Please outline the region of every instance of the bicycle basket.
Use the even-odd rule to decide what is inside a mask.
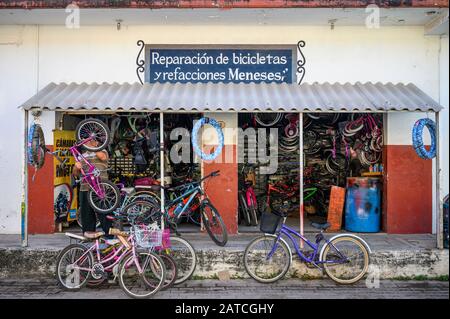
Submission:
[[[283,218],[270,212],[264,211],[261,216],[260,223],[260,230],[265,233],[271,234],[275,233],[278,227],[278,226]]]
[[[136,245],[142,248],[149,248],[158,247],[162,246],[162,240],[163,230],[157,228],[153,225],[133,225],[133,231],[135,239]]]
[[[170,234],[170,230],[169,228],[165,228],[162,233],[162,241],[161,245],[158,245],[154,247],[156,250],[160,250],[167,249],[171,247]]]

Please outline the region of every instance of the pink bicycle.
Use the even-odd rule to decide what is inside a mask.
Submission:
[[[128,233],[114,228],[110,228],[110,234],[117,236],[118,240],[105,240],[100,233],[92,245],[87,244],[90,239],[69,232],[65,235],[82,242],[75,244],[70,244],[59,253],[57,260],[57,278],[60,285],[66,290],[77,291],[93,280],[100,280],[110,273],[119,278],[119,285],[126,294],[133,298],[146,298],[155,294],[164,287],[166,280],[166,266],[161,257],[151,250],[163,246],[163,231],[149,225],[134,225]],[[108,245],[111,250],[107,253],[102,252],[101,243]]]
[[[101,171],[88,161],[79,149],[83,148],[91,152],[98,152],[104,150],[109,144],[111,135],[109,130],[105,123],[97,119],[90,118],[82,121],[76,126],[76,144],[69,149],[76,162],[82,163],[81,176],[81,182],[87,183],[90,187],[88,198],[90,206],[96,211],[100,213],[107,214],[113,212],[120,204],[121,195],[117,186],[109,180],[101,180]],[[51,153],[64,165],[66,161],[62,161],[55,153]]]

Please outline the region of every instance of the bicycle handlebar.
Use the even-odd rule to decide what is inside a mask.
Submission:
[[[68,158],[65,158],[64,160],[59,157],[58,154],[59,151],[56,151],[52,152],[47,148],[45,149],[46,153],[47,153],[53,156],[60,162],[62,167],[64,167],[66,163],[68,160]]]
[[[220,175],[219,172],[220,174],[220,170],[216,170],[218,171],[215,171],[204,177],[200,180],[200,183],[207,179],[211,177],[215,177]]]
[[[183,184],[178,186],[172,187],[164,187],[160,185],[159,186],[165,190],[170,191],[174,191],[187,188],[191,185],[197,185],[204,181],[205,180],[211,177],[215,177],[221,175],[219,174],[220,170],[217,170],[204,177],[199,181],[194,181]]]

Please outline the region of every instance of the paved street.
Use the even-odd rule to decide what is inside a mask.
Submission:
[[[305,281],[295,280],[284,280],[277,283],[268,285],[260,284],[252,280],[233,280],[229,281],[209,280],[194,280],[158,293],[154,298],[173,299],[200,299],[204,298],[213,299],[262,299],[266,298],[285,299],[290,298],[299,299],[314,298],[365,299],[369,298],[374,299],[416,298],[437,299],[449,299],[449,282],[437,281],[397,281],[385,280],[380,282],[379,288],[367,289],[365,280],[353,286],[339,286],[328,280],[309,280]],[[117,284],[106,284],[97,289],[85,288],[77,292],[62,291],[56,284],[55,280],[50,278],[40,279],[9,279],[0,279],[0,299],[7,298],[84,298],[88,299],[99,298],[127,298]]]

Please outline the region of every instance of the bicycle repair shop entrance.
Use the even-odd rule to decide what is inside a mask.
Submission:
[[[381,197],[381,230],[390,233],[431,233],[433,218],[432,180],[435,173],[436,187],[435,222],[438,236],[438,243],[442,242],[442,214],[439,202],[439,162],[434,172],[432,162],[419,159],[411,146],[390,144],[391,138],[400,132],[390,124],[391,118],[400,117],[407,112],[434,112],[438,123],[441,106],[414,85],[370,83],[342,84],[289,84],[199,83],[175,84],[169,83],[121,84],[57,84],[51,83],[22,105],[26,113],[26,127],[30,123],[29,111],[38,110],[43,111],[42,119],[44,130],[51,132],[59,123],[45,123],[45,112],[54,112],[75,118],[83,118],[87,116],[114,116],[128,120],[129,116],[140,116],[153,118],[154,130],[162,133],[171,116],[178,118],[191,116],[190,120],[203,116],[213,117],[220,122],[224,132],[224,149],[222,159],[211,162],[202,161],[195,171],[203,176],[215,170],[221,170],[221,176],[209,184],[208,194],[223,217],[230,235],[246,230],[243,224],[239,230],[240,210],[239,193],[242,189],[244,163],[239,163],[239,128],[252,125],[256,128],[277,128],[279,148],[285,152],[277,162],[280,168],[288,162],[296,163],[292,172],[298,171],[298,180],[290,179],[297,194],[298,203],[294,215],[303,231],[307,230],[305,226],[306,216],[329,218],[329,202],[338,203],[343,192],[333,193],[330,185],[348,189],[349,177],[379,178]],[[26,198],[23,217],[24,237],[44,214],[50,224],[53,219],[53,166],[48,165],[36,174],[35,182],[31,181],[32,169],[26,171]],[[359,119],[376,125],[379,131],[370,149],[362,156],[356,157],[363,161],[362,169],[348,170],[345,163],[357,145],[333,137],[329,132],[345,129],[344,122],[351,123]],[[159,179],[163,184],[167,176],[163,159],[165,155],[161,149]],[[256,190],[267,189],[269,184],[276,188],[276,178],[262,186],[255,181]],[[203,147],[214,147],[217,143],[216,138],[202,140]],[[313,201],[307,197],[307,188],[315,188],[318,197]],[[325,167],[326,171],[310,169],[314,161]],[[277,123],[264,122],[264,113],[269,114],[266,119],[281,117]],[[309,181],[319,178],[315,187],[310,187]],[[356,127],[347,127],[347,134],[352,135]],[[299,131],[289,134],[289,127]],[[292,161],[287,155],[293,155]],[[323,140],[323,135],[330,136]],[[322,141],[319,146],[315,141]],[[376,139],[381,136],[382,141]]]

